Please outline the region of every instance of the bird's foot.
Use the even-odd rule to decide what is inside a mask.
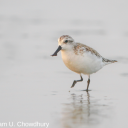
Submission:
[[[77,81],[74,80],[73,84],[72,84],[71,88],[73,88],[77,82]]]

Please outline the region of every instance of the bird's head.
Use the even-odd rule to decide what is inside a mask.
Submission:
[[[59,44],[58,48],[52,56],[57,56],[57,53],[61,50],[70,50],[72,48],[74,41],[74,39],[68,35],[65,35],[61,36],[58,40],[58,46]]]

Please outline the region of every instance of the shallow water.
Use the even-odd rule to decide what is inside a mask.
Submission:
[[[102,17],[102,13],[88,1],[86,4],[84,2],[75,2],[74,5],[70,4],[66,5],[66,0],[62,3],[56,0],[62,6],[63,4],[68,8],[72,5],[72,10],[70,9],[65,11],[60,8],[57,4],[53,5],[46,2],[32,0],[17,2],[15,0],[11,2],[0,1],[0,70],[0,127],[2,122],[14,122],[15,127],[19,127],[16,122],[21,122],[32,123],[36,122],[45,123],[49,123],[48,128],[85,128],[83,127],[92,128],[121,128],[127,128],[128,124],[127,122],[128,114],[127,108],[128,108],[127,92],[128,88],[128,50],[127,52],[128,44],[128,38],[127,34],[128,32],[126,16],[121,14],[127,14],[127,9],[125,5],[127,2],[122,3],[123,7],[123,10],[118,10],[118,4],[116,5],[112,2],[107,4],[103,2],[100,2],[103,8],[97,3],[95,3],[106,15]],[[61,59],[60,52],[57,57],[50,57],[56,49],[58,45],[57,40],[62,34],[70,34],[75,40],[90,46],[97,50],[102,56],[111,59],[115,59],[119,62],[106,66],[95,74],[91,75],[90,91],[88,93],[85,91],[86,87],[87,76],[83,75],[84,81],[76,84],[74,88],[71,89],[72,81],[80,78],[78,74],[74,73],[65,67]],[[85,17],[78,14],[84,13]],[[109,12],[105,13],[107,11],[107,7],[109,8]],[[117,14],[122,16],[122,18],[118,17]],[[112,17],[112,12],[116,17]],[[74,12],[76,8],[77,7],[78,11]],[[112,10],[113,6],[116,11]],[[93,15],[94,11],[91,10],[95,10],[95,15]]]

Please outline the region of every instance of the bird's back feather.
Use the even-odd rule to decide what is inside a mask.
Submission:
[[[117,62],[116,60],[110,60],[102,57],[102,60],[105,65]]]

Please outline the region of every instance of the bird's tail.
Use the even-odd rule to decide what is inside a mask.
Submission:
[[[105,65],[117,62],[116,60],[111,60],[104,58],[102,58],[102,62],[103,61]]]

